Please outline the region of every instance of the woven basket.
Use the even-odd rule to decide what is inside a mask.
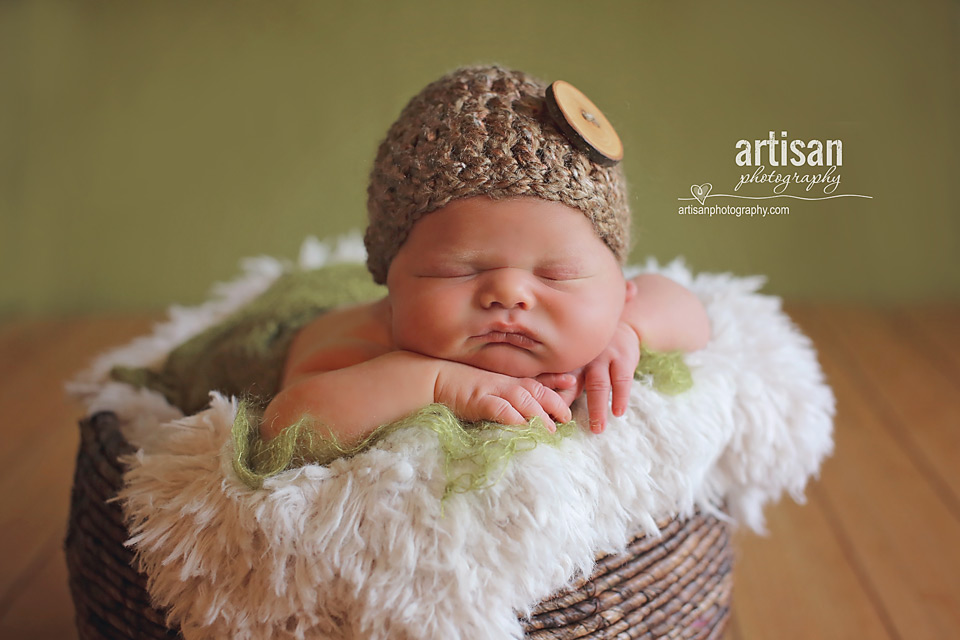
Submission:
[[[722,634],[729,615],[732,585],[732,548],[727,524],[699,513],[691,519],[661,522],[662,539],[634,538],[626,553],[601,557],[592,576],[540,603],[529,619],[521,620],[528,639],[565,640],[577,638],[675,638],[718,639]],[[177,630],[167,629],[162,612],[152,606],[145,585],[147,579],[133,568],[133,553],[122,544],[129,537],[118,502],[108,502],[121,488],[124,469],[117,457],[134,451],[121,433],[116,415],[102,411],[80,422],[81,433],[65,548],[79,637],[83,640],[181,638]]]

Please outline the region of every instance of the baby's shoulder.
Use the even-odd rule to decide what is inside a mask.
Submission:
[[[302,328],[294,340],[294,344],[300,343],[313,344],[348,338],[381,341],[389,336],[389,324],[386,297],[379,300],[334,308],[318,316]]]
[[[388,307],[385,299],[333,309],[320,315],[302,328],[293,339],[288,352],[284,372],[284,386],[293,378],[309,373],[340,368],[363,361],[393,350],[389,321]]]

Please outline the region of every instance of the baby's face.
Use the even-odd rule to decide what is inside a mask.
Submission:
[[[601,353],[614,334],[626,300],[627,287],[618,262],[608,247],[600,240],[584,213],[563,204],[527,197],[502,200],[476,197],[458,200],[424,216],[416,225],[392,262],[387,278],[393,338],[396,347],[517,377],[533,377],[542,373],[564,373],[585,365]]]

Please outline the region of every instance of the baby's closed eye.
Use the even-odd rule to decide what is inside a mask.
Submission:
[[[537,271],[536,274],[541,279],[552,281],[564,281],[580,279],[582,276],[577,273],[562,271]]]
[[[552,281],[570,281],[577,280],[589,277],[589,274],[587,270],[577,265],[553,265],[544,267],[538,267],[534,270],[534,274],[541,279]]]
[[[464,278],[472,276],[476,274],[477,270],[471,267],[463,265],[446,265],[442,266],[425,267],[418,272],[417,276],[423,278]]]

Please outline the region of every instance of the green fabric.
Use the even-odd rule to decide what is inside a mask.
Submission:
[[[366,450],[387,435],[406,428],[430,429],[438,436],[446,481],[443,497],[487,487],[495,483],[505,468],[507,462],[520,452],[532,449],[539,444],[555,445],[576,431],[577,425],[573,421],[557,425],[556,433],[549,432],[536,417],[524,426],[507,426],[492,422],[463,423],[445,404],[431,404],[404,419],[379,428],[354,447],[344,447],[329,430],[306,417],[289,426],[269,442],[260,439],[258,427],[262,413],[249,402],[241,402],[233,427],[235,450],[233,465],[238,477],[248,486],[255,489],[261,487],[264,480],[281,472],[311,463],[326,464],[340,457],[351,456]]]
[[[685,361],[683,352],[679,350],[664,352],[650,350],[641,344],[641,356],[634,374],[635,379],[650,378],[654,389],[668,395],[676,395],[690,389],[693,385],[692,375]]]
[[[342,305],[376,299],[386,294],[386,288],[373,283],[364,265],[356,263],[344,263],[313,270],[296,270],[281,275],[269,289],[219,323],[207,329],[174,349],[159,371],[144,368],[114,367],[110,373],[112,379],[157,391],[187,415],[195,414],[208,406],[210,389],[232,396],[251,396],[267,401],[278,392],[288,348],[297,331],[327,309]]]

